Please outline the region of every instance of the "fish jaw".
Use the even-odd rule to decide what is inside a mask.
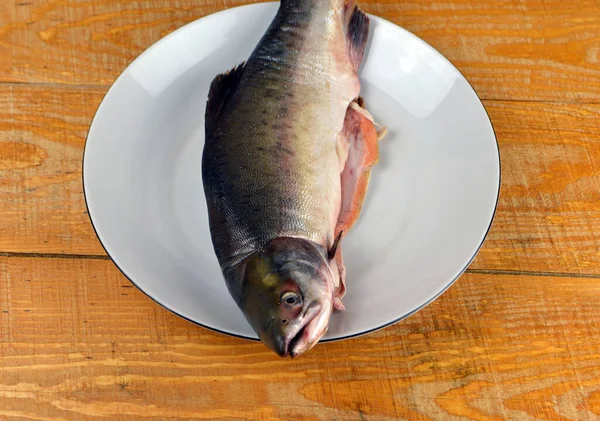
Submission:
[[[270,348],[281,357],[289,357],[294,358],[312,348],[323,336],[327,329],[332,306],[329,303],[323,304],[316,301],[309,305],[303,315],[290,326],[288,330],[279,335],[275,336],[271,342],[272,346]]]
[[[306,352],[315,346],[327,331],[329,325],[329,321],[333,310],[333,305],[329,302],[327,306],[319,306],[313,317],[307,318],[304,326],[295,336],[291,341],[288,350],[290,357],[294,358]]]
[[[326,302],[321,302],[315,301],[309,305],[303,315],[294,321],[287,329],[278,331],[277,328],[267,331],[261,332],[259,336],[262,342],[269,348],[281,357],[289,357],[294,358],[308,351],[315,346],[327,331],[331,315],[333,311],[333,305],[332,300],[326,300]]]

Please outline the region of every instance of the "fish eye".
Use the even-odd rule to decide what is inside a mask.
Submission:
[[[289,306],[293,306],[300,305],[302,301],[300,296],[297,293],[293,292],[287,292],[282,295],[281,299],[285,304]]]

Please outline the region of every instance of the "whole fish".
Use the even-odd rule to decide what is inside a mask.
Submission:
[[[202,173],[213,245],[230,293],[261,340],[280,356],[296,356],[312,348],[326,332],[332,311],[344,309],[341,299],[345,292],[345,273],[339,241],[356,221],[365,195],[371,166],[377,161],[380,133],[362,103],[358,72],[368,38],[369,19],[352,0],[282,0],[276,16],[247,61],[214,79],[210,87],[205,118],[205,144],[202,160]]]

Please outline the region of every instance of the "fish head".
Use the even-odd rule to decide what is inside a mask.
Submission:
[[[270,241],[264,248],[249,259],[245,267],[240,306],[247,319],[263,343],[282,357],[295,357],[311,349],[321,338],[327,330],[333,309],[333,300],[334,292],[333,275],[325,254],[309,241],[295,238],[281,238]]]

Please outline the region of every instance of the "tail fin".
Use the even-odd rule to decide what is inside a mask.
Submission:
[[[355,66],[358,68],[362,60],[368,39],[369,29],[369,18],[358,6],[354,0],[348,0],[345,6],[346,10],[345,11],[347,26],[347,36],[349,44],[349,50],[351,59]]]

